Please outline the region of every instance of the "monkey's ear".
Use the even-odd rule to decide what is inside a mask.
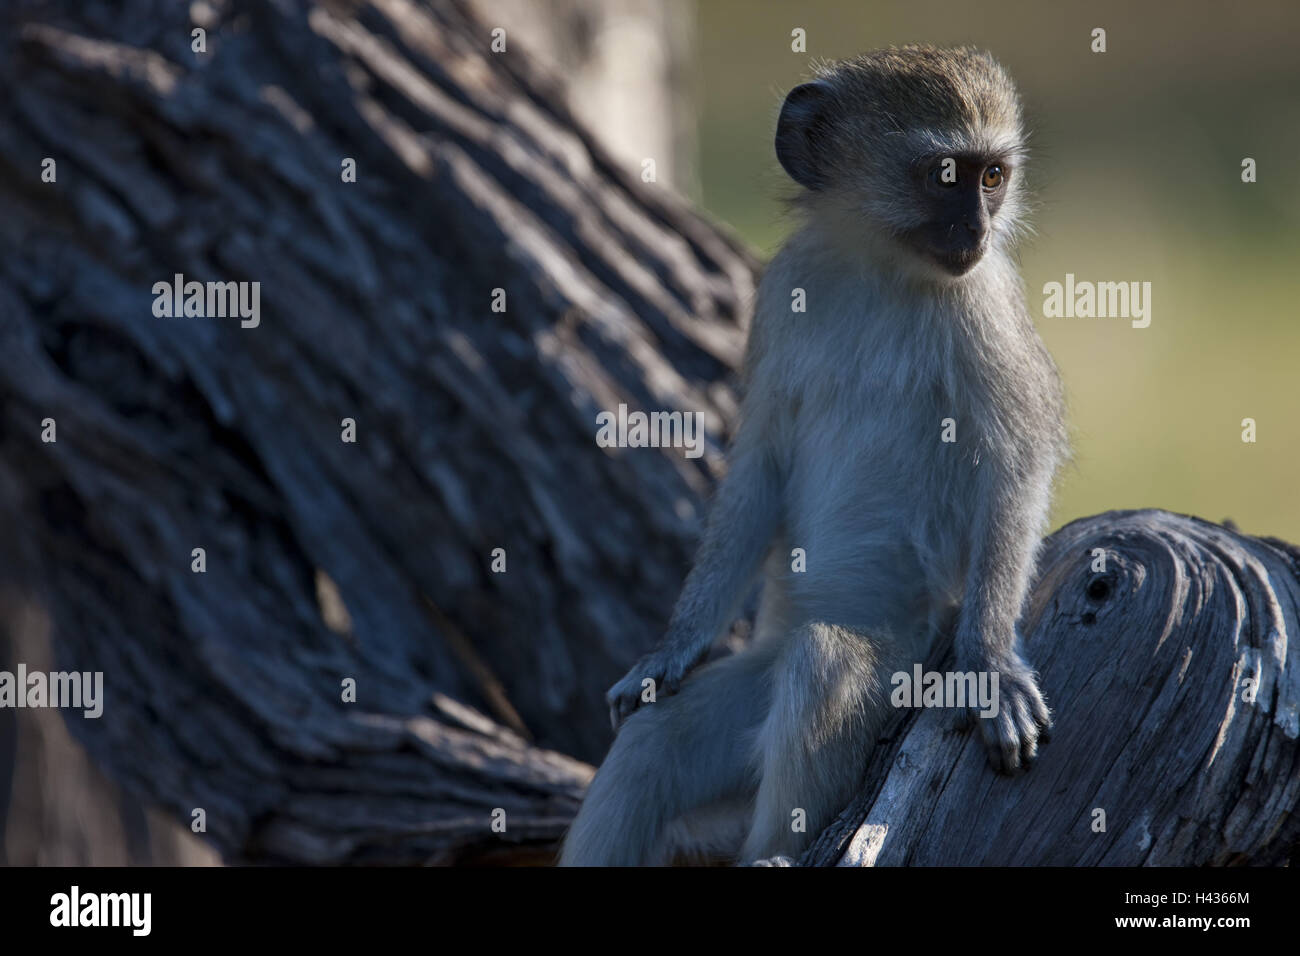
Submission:
[[[827,169],[832,93],[828,84],[819,80],[797,86],[790,91],[783,104],[778,121],[775,142],[776,154],[783,168],[799,184],[815,191],[827,185]]]

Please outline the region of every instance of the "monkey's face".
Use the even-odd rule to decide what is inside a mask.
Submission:
[[[1010,80],[991,57],[978,51],[907,47],[873,53],[820,70],[819,78],[788,93],[778,123],[775,152],[792,179],[807,189],[802,201],[815,221],[828,228],[834,244],[867,260],[933,281],[950,282],[971,272],[991,251],[1008,246],[1020,229],[1021,203],[1017,181],[1023,155],[1019,102]]]
[[[909,171],[919,223],[901,228],[897,232],[898,238],[914,252],[927,259],[952,276],[963,276],[978,263],[991,245],[995,223],[1007,192],[1012,170],[1010,159],[999,155],[965,153],[959,155],[924,157],[914,163]]]

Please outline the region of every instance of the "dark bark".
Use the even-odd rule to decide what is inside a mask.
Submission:
[[[684,571],[735,401],[731,385],[755,261],[675,197],[616,168],[559,105],[554,86],[516,53],[490,53],[490,33],[452,2],[240,3],[214,6],[205,55],[192,53],[188,4],[68,2],[21,7],[0,29],[0,482],[10,539],[7,584],[49,611],[60,668],[104,671],[109,705],[100,721],[68,718],[95,760],[117,780],[188,822],[192,808],[206,808],[209,837],[231,857],[315,861],[461,859],[503,846],[552,846],[591,769],[559,751],[594,762],[610,740],[601,694],[658,636]],[[634,408],[700,410],[710,421],[708,454],[693,462],[676,450],[597,448],[595,414],[623,402]],[[198,281],[261,281],[261,325],[244,329],[237,319],[154,317],[152,285],[178,273]],[[358,703],[341,703],[341,680],[357,679]],[[494,807],[507,809],[506,835],[487,827]],[[356,419],[357,443],[341,442],[341,419]],[[194,547],[206,548],[207,573],[191,573]],[[40,181],[45,156],[57,160],[57,182]],[[57,421],[57,443],[40,441],[44,418]],[[506,549],[507,573],[489,570],[496,547]],[[343,158],[356,159],[357,183],[342,182]],[[491,310],[496,288],[506,292],[507,311]]]
[[[976,734],[952,729],[950,711],[913,712],[901,734],[873,760],[861,795],[802,859],[807,865],[1278,865],[1295,859],[1300,832],[1300,617],[1300,549],[1276,540],[1250,537],[1208,522],[1158,511],[1110,512],[1073,522],[1047,539],[1023,628],[1028,656],[1040,671],[1042,687],[1057,717],[1053,735],[1031,772],[1015,778],[996,777],[989,769]],[[1105,549],[1106,571],[1092,571],[1095,548]],[[1098,809],[1104,812],[1105,832],[1094,830]]]
[[[203,807],[210,841],[229,859],[307,862],[546,861],[609,739],[601,693],[658,635],[678,589],[736,404],[733,384],[756,262],[678,199],[615,166],[561,107],[556,85],[510,49],[493,55],[487,31],[451,0],[295,3],[252,0],[211,4],[207,54],[192,53],[188,4],[62,2],[12,8],[0,26],[0,581],[8,657],[42,662],[68,669],[105,672],[105,717],[64,716],[96,765],[133,795],[185,822]],[[1160,511],[1085,518],[1049,539],[1024,629],[1058,725],[1034,772],[1010,781],[993,776],[972,733],[949,732],[945,713],[910,715],[876,754],[860,799],[810,849],[804,863],[1280,863],[1293,851],[1300,791],[1297,551]],[[649,449],[606,452],[593,442],[597,410],[629,407],[704,411],[711,425],[705,458]],[[154,317],[152,286],[178,273],[198,281],[260,281],[262,324],[243,330],[236,319]],[[11,724],[0,723],[0,761],[23,794],[22,772]],[[1107,573],[1090,571],[1093,546],[1107,549]],[[42,158],[57,159],[57,183],[41,182]],[[356,419],[357,443],[341,442],[341,419]],[[357,160],[358,182],[341,181],[343,158]],[[357,680],[357,703],[340,700],[344,679]],[[44,418],[57,421],[57,443],[41,441]],[[206,573],[190,570],[195,547],[206,549]],[[504,575],[489,568],[496,547],[508,555]],[[1093,808],[1106,810],[1106,832],[1092,831]],[[507,311],[492,311],[493,289],[506,290]],[[506,810],[506,832],[491,829],[493,809]],[[1245,677],[1260,681],[1254,701],[1242,697]]]

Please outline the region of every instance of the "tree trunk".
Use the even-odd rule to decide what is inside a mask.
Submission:
[[[736,401],[732,385],[756,261],[675,197],[615,166],[565,112],[555,85],[453,2],[98,4],[77,1],[21,8],[0,26],[0,339],[0,506],[7,524],[5,586],[49,614],[59,668],[104,672],[106,712],[99,720],[67,715],[74,733],[111,777],[187,822],[204,809],[208,838],[228,857],[318,862],[456,860],[553,846],[610,737],[602,693],[659,635],[682,578]],[[691,460],[678,449],[603,449],[594,442],[598,410],[697,410],[707,421],[707,453]],[[238,318],[157,318],[152,287],[180,273],[186,280],[260,282],[260,324],[245,329]],[[492,831],[493,809],[506,810],[506,833]],[[205,28],[206,52],[193,52],[193,28]],[[55,160],[56,182],[42,182],[43,158]],[[356,703],[342,701],[344,680],[356,680]],[[57,441],[42,442],[43,420],[53,419]],[[204,548],[205,572],[195,574],[193,549]],[[356,442],[344,442],[344,419],[355,420]]]
[[[1032,771],[1011,780],[990,772],[977,734],[952,729],[950,712],[921,710],[873,759],[861,794],[803,857],[805,865],[1275,865],[1296,861],[1300,821],[1300,549],[1273,539],[1254,538],[1196,519],[1157,511],[1113,512],[1072,522],[1047,539],[1023,626],[1028,657],[1037,667],[1057,724]],[[1105,554],[1105,570],[1094,570],[1098,549]]]
[[[562,75],[566,103],[582,125],[593,132],[619,165],[639,171],[645,159],[654,159],[657,179],[684,195],[698,195],[696,85],[693,75],[696,0],[471,0],[468,7],[490,28],[500,27],[540,67]]]
[[[192,824],[228,859],[314,863],[548,860],[610,738],[601,693],[660,633],[681,581],[737,402],[733,383],[757,263],[744,250],[670,194],[612,163],[565,111],[556,85],[452,1],[96,3],[65,1],[10,9],[0,32],[0,362],[0,581],[7,657],[33,665],[104,673],[104,717],[63,716],[94,762],[132,795]],[[911,714],[876,754],[860,799],[811,848],[804,863],[1278,863],[1296,840],[1298,675],[1297,550],[1156,511],[1077,521],[1049,539],[1027,621],[1028,653],[1058,714],[1056,736],[1027,777],[995,778],[972,734],[947,731],[944,713]],[[618,407],[703,412],[709,429],[702,459],[668,449],[603,449],[595,443],[596,413]],[[156,316],[155,282],[260,282],[260,319]],[[0,723],[0,767],[14,779],[10,816],[72,778],[54,769],[36,781],[19,731]],[[1107,571],[1092,572],[1093,547],[1105,548]]]

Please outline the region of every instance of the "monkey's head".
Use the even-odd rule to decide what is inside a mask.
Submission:
[[[807,191],[802,200],[816,217],[838,231],[837,239],[870,254],[895,254],[902,265],[919,266],[920,274],[950,279],[968,274],[990,250],[1007,246],[1015,237],[1021,213],[1019,170],[1024,154],[1020,105],[1011,79],[989,54],[968,48],[950,49],[911,46],[874,52],[818,69],[815,80],[793,88],[783,104],[776,133],[776,154],[786,172]]]

